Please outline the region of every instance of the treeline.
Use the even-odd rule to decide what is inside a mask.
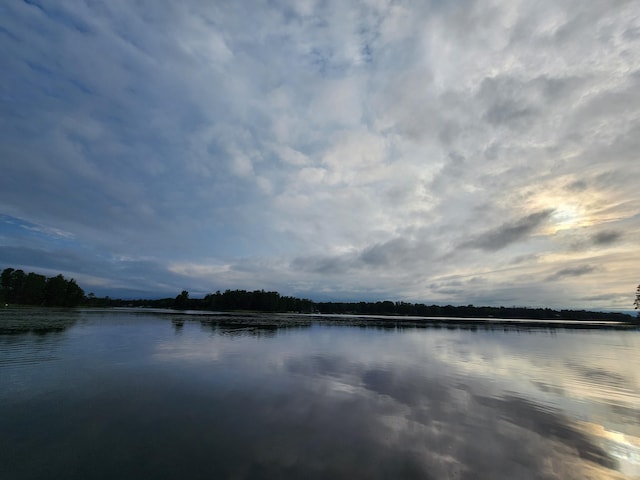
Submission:
[[[61,275],[49,277],[31,272],[27,273],[19,269],[5,268],[0,275],[0,302],[5,303],[31,305],[73,307],[85,302],[85,296],[84,292],[73,279],[67,280]]]
[[[218,291],[205,296],[202,302],[203,308],[211,310],[252,310],[270,312],[304,312],[308,313],[312,312],[314,308],[314,304],[311,300],[298,298],[290,296],[282,296],[278,292],[272,291],[257,290],[251,292],[243,290],[226,290],[223,292]],[[187,293],[183,291],[181,295]]]
[[[381,315],[404,315],[429,317],[493,318],[550,320],[554,319],[567,320],[616,320],[628,322],[633,317],[625,313],[595,312],[583,310],[556,310],[548,308],[503,307],[490,307],[469,305],[465,306],[439,305],[427,305],[419,303],[414,303],[385,301],[373,302],[344,303],[340,302],[322,302],[313,304],[319,313],[332,314]]]
[[[16,304],[71,307],[81,305],[92,307],[140,307],[185,310],[284,312],[367,315],[388,315],[434,317],[490,318],[551,320],[596,320],[629,322],[637,319],[628,314],[579,310],[556,310],[548,308],[504,307],[434,305],[415,303],[385,301],[369,302],[315,302],[311,300],[282,295],[274,291],[257,290],[253,291],[235,290],[216,291],[201,298],[190,298],[186,289],[173,298],[128,300],[97,297],[91,292],[86,296],[74,279],[67,280],[61,274],[50,278],[31,272],[27,274],[23,271],[6,268],[0,276],[0,302]]]
[[[260,290],[251,291],[241,290],[226,290],[222,292],[218,291],[207,295],[203,298],[190,298],[188,291],[183,291],[174,298],[166,298],[151,300],[144,299],[128,300],[114,299],[107,297],[101,298],[90,295],[87,300],[87,306],[112,307],[136,307],[159,308],[169,308],[181,310],[202,310],[225,311],[243,310],[263,312],[290,312],[311,313],[316,311],[314,302],[310,300],[281,295],[277,292]]]
[[[166,298],[155,300],[124,300],[105,298],[91,298],[91,293],[88,301],[88,305],[110,307],[146,307],[184,310],[243,311],[316,313],[327,314],[382,315],[433,317],[490,318],[550,320],[595,320],[628,322],[635,318],[630,315],[621,313],[597,312],[582,310],[556,310],[548,308],[504,307],[451,306],[429,305],[417,303],[384,301],[370,302],[315,302],[311,300],[281,295],[277,292],[258,290],[254,291],[236,290],[217,291],[202,298],[190,298],[186,289],[174,298]]]

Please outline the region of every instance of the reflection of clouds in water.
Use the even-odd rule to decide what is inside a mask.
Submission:
[[[545,337],[537,335],[476,335],[469,343],[450,342],[451,348],[434,349],[438,358],[454,368],[457,373],[496,384],[496,390],[514,391],[543,405],[550,405],[568,413],[576,419],[580,419],[580,428],[589,431],[603,431],[607,434],[596,434],[594,442],[605,447],[608,456],[617,460],[621,470],[635,476],[640,476],[640,373],[636,367],[637,361],[621,361],[620,354],[626,350],[631,360],[637,358],[639,336],[625,332],[625,337],[614,338],[620,333],[608,332],[571,332],[555,331]],[[621,441],[616,430],[624,430],[627,434]],[[457,348],[465,353],[458,358]]]
[[[640,438],[618,432],[608,430],[601,425],[597,425],[592,423],[577,422],[577,427],[587,434],[599,440],[605,450],[609,452],[611,456],[617,459],[619,463],[619,469],[623,474],[627,475],[631,478],[640,478]],[[635,415],[638,416],[637,410]]]
[[[621,416],[624,417],[626,422],[634,424],[640,426],[640,413],[637,408],[631,408],[623,406],[612,404],[610,407],[612,411]]]
[[[587,390],[586,395],[612,405],[616,402],[627,403],[633,404],[637,397],[639,389],[635,388],[633,380],[627,376],[600,367],[576,363],[572,361],[568,361],[564,363],[569,371],[567,376],[582,390]]]
[[[506,396],[502,398],[477,397],[477,401],[482,405],[486,406],[498,412],[501,417],[513,424],[540,435],[546,438],[552,438],[576,450],[580,457],[611,469],[616,468],[617,464],[613,458],[597,445],[592,442],[589,437],[579,431],[574,427],[572,422],[559,413],[551,410],[545,409],[525,399],[513,396]]]
[[[394,333],[345,328],[325,328],[278,332],[265,341],[248,334],[231,337],[190,335],[187,327],[180,339],[158,346],[154,358],[161,361],[216,363],[228,365],[238,377],[250,375],[278,385],[285,390],[275,395],[228,397],[229,401],[250,415],[256,440],[246,444],[257,464],[246,468],[317,478],[357,472],[358,477],[451,478],[616,478],[615,467],[630,475],[637,471],[638,436],[630,426],[622,441],[599,424],[639,414],[632,393],[623,403],[612,405],[606,398],[606,388],[636,381],[624,368],[610,376],[611,358],[596,368],[590,362],[602,357],[600,343],[585,345],[578,333],[562,336],[483,334],[421,330]]]
[[[220,352],[215,347],[211,346],[206,349],[202,349],[202,348],[191,350],[183,345],[176,344],[175,342],[159,342],[156,346],[152,356],[154,360],[161,361],[177,361],[192,361],[201,362],[205,361],[209,362],[219,360],[220,356]]]
[[[534,335],[524,334],[477,333],[461,335],[457,332],[430,330],[410,330],[389,335],[374,331],[344,328],[339,331],[321,327],[303,330],[271,332],[269,342],[258,342],[251,332],[236,331],[231,342],[225,341],[214,331],[211,336],[204,337],[193,331],[181,339],[158,345],[154,358],[179,361],[187,359],[205,362],[232,356],[235,366],[243,365],[254,370],[282,368],[290,357],[308,358],[304,365],[297,365],[298,369],[310,369],[318,374],[326,370],[344,369],[345,362],[357,362],[376,365],[384,371],[391,367],[414,366],[418,363],[425,372],[436,371],[448,376],[461,375],[480,379],[482,385],[525,392],[538,400],[561,404],[571,400],[581,401],[587,399],[607,405],[632,408],[636,406],[637,394],[640,389],[640,372],[632,367],[634,362],[621,363],[618,357],[606,358],[605,346],[593,340],[594,334],[587,334],[590,338],[585,342],[580,333],[546,335],[540,331]],[[334,354],[331,360],[325,356],[330,351]],[[616,395],[618,402],[612,403],[612,395]],[[636,344],[630,343],[628,349],[633,350]]]
[[[521,391],[540,400],[568,406],[568,402],[583,402],[587,400],[611,409],[615,405],[636,407],[640,388],[640,371],[633,367],[634,362],[620,362],[620,348],[610,349],[606,343],[606,335],[616,335],[609,331],[599,342],[597,334],[576,332],[566,333],[561,331],[548,336],[512,334],[503,335],[477,333],[466,342],[455,341],[448,342],[445,348],[433,348],[434,356],[460,373],[498,383],[503,389]],[[636,356],[640,343],[636,337],[626,342],[632,359]],[[615,350],[615,355],[607,356],[610,350]]]
[[[588,469],[606,470],[615,466],[616,460],[578,430],[563,416],[516,397],[500,399],[475,395],[472,385],[454,387],[447,378],[425,373],[419,369],[383,369],[355,363],[341,364],[341,358],[329,358],[307,362],[305,358],[291,359],[287,368],[298,375],[305,375],[310,382],[313,401],[311,405],[304,399],[307,407],[322,412],[338,403],[353,403],[352,408],[338,409],[327,426],[344,423],[346,414],[353,423],[355,413],[375,434],[366,439],[372,452],[384,449],[402,453],[405,462],[417,471],[423,469],[437,478],[470,478],[584,478],[583,459],[593,463]],[[335,376],[341,384],[347,379],[359,379],[359,388],[351,392],[355,398],[337,394],[327,385],[334,381]],[[327,415],[319,414],[327,422]]]
[[[571,362],[567,362],[566,365],[579,373],[584,377],[588,379],[613,389],[620,389],[621,387],[629,385],[629,380],[622,375],[600,368],[576,364]]]

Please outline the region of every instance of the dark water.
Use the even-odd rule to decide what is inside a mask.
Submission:
[[[545,329],[476,329],[416,328],[388,329],[316,324],[285,327],[271,317],[260,317],[263,327],[252,326],[255,318],[230,324],[220,317],[175,316],[118,312],[50,312],[0,310],[0,479],[177,479],[296,479],[567,479],[640,478],[640,331]]]

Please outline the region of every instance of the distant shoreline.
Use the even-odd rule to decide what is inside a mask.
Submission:
[[[507,327],[540,328],[613,329],[640,329],[640,324],[632,316],[630,321],[593,319],[538,319],[516,318],[433,316],[366,314],[337,314],[282,312],[263,312],[246,310],[226,311],[185,310],[138,307],[108,307],[103,310],[135,313],[180,316],[212,323],[231,324],[284,326],[299,323],[309,324],[315,322],[323,324],[361,326],[376,326],[391,327],[395,326],[410,327],[428,326],[433,327]],[[94,308],[88,308],[84,311],[92,311]]]
[[[555,331],[568,330],[613,330],[633,332],[640,332],[640,323],[612,320],[581,320],[559,319],[536,320],[519,318],[439,317],[430,317],[399,315],[329,314],[313,313],[285,313],[246,311],[221,312],[217,311],[164,309],[135,307],[85,307],[73,308],[22,306],[14,306],[0,309],[0,335],[27,333],[43,334],[64,331],[82,318],[88,319],[122,315],[155,317],[160,320],[165,319],[180,330],[186,324],[198,324],[216,330],[235,332],[248,330],[258,332],[273,332],[280,329],[324,327],[347,327],[385,329],[421,329],[481,331],[502,331],[523,332],[539,330]]]

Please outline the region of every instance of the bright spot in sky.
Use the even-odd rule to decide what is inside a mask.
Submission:
[[[562,204],[556,208],[552,215],[553,220],[557,231],[568,229],[582,225],[583,219],[581,215],[580,210],[577,206],[569,204]]]

